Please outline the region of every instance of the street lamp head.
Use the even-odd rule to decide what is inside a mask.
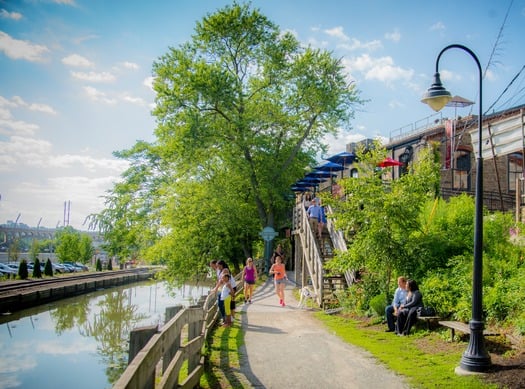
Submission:
[[[437,112],[441,110],[452,98],[451,93],[444,88],[442,83],[440,79],[440,75],[437,71],[434,75],[434,81],[421,100],[424,103],[429,105],[433,110]]]

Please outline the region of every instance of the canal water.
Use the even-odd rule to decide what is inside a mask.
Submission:
[[[128,347],[130,330],[138,327],[165,323],[165,308],[178,305],[188,306],[196,303],[202,295],[207,295],[210,288],[204,285],[185,285],[181,288],[171,288],[164,282],[151,281],[117,287],[63,300],[47,305],[29,309],[6,316],[0,316],[0,388],[56,389],[61,388],[88,389],[111,388],[126,368],[128,361]]]

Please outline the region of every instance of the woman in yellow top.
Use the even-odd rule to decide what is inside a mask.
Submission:
[[[284,297],[285,280],[288,280],[286,273],[285,266],[283,263],[282,257],[276,254],[275,259],[275,263],[271,267],[269,271],[270,275],[274,274],[275,289],[278,296],[280,300],[280,305],[284,307],[285,305]]]

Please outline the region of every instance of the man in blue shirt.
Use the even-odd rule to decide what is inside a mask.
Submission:
[[[313,203],[309,207],[307,211],[307,214],[309,219],[309,223],[311,227],[312,231],[313,234],[319,238],[318,233],[318,224],[321,217],[321,214],[322,210],[319,204],[319,199],[315,199]]]
[[[407,293],[407,281],[405,277],[401,276],[397,279],[398,286],[394,294],[394,297],[391,305],[388,305],[385,309],[385,314],[388,328],[387,328],[386,332],[394,332],[395,330],[394,316],[397,316],[400,305],[404,304],[406,299]]]

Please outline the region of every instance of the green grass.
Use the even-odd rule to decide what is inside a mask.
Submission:
[[[412,388],[497,388],[497,386],[484,383],[479,375],[460,376],[455,373],[455,369],[458,365],[465,348],[460,346],[443,348],[439,342],[445,342],[438,332],[419,331],[408,337],[400,337],[393,334],[384,332],[384,327],[380,330],[375,327],[367,327],[360,321],[339,316],[331,316],[320,312],[315,314],[329,329],[346,342],[360,347],[368,351],[390,369],[405,377]]]
[[[466,343],[448,343],[448,332],[417,330],[409,337],[400,337],[393,334],[384,332],[385,326],[371,325],[360,320],[336,315],[328,315],[322,312],[316,312],[315,316],[332,332],[346,342],[366,350],[391,370],[405,377],[408,384],[413,388],[495,389],[499,386],[485,383],[479,375],[460,376],[455,373],[455,369],[459,364],[462,354],[466,348]],[[205,389],[226,388],[248,388],[252,387],[248,380],[240,371],[240,356],[239,351],[244,342],[244,332],[237,319],[230,328],[217,327],[211,336],[207,352],[207,364],[201,382],[201,387]],[[243,297],[240,293],[237,301],[242,301]],[[238,312],[237,317],[243,313]]]

